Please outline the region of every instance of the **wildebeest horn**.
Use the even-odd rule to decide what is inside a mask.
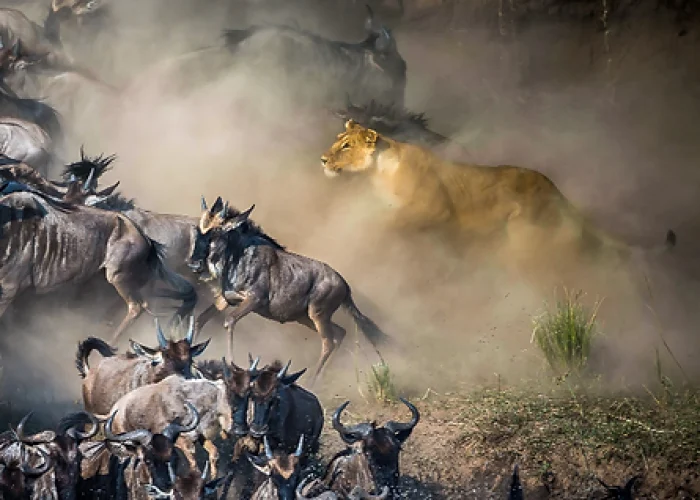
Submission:
[[[420,414],[417,408],[407,400],[402,397],[399,399],[408,407],[412,414],[412,418],[410,422],[406,423],[401,423],[393,421],[388,422],[385,427],[393,433],[397,434],[397,438],[402,441],[408,438],[411,432],[420,420]]]
[[[291,360],[288,361],[288,362],[278,374],[277,377],[278,381],[279,380],[283,379],[286,375],[287,372],[291,364]]]
[[[176,475],[171,462],[168,462],[167,466],[168,470],[169,477],[172,485],[174,485],[174,484],[176,480]]]
[[[228,211],[228,207],[229,203],[230,202],[226,201],[223,207],[219,213],[219,216],[224,219]]]
[[[83,191],[88,191],[90,188],[92,184],[94,178],[95,170],[93,167],[90,171],[90,173],[83,186]]]
[[[225,357],[222,357],[223,367],[223,373],[224,377],[228,379],[229,378],[231,377],[231,372],[226,361]]]
[[[155,318],[155,324],[157,333],[157,337],[159,345],[162,349],[164,349],[168,346],[168,342],[163,332],[159,322],[158,318]]]
[[[303,451],[304,441],[304,436],[303,433],[300,437],[297,448],[294,454],[297,457],[301,457]]]
[[[105,438],[107,441],[120,442],[134,442],[144,446],[149,443],[152,437],[152,433],[149,430],[143,429],[127,432],[117,435],[113,434],[112,429],[113,421],[118,411],[116,409],[113,414],[110,416],[105,425],[104,432]]]
[[[209,474],[210,464],[209,465],[209,460],[207,460],[204,467],[203,471],[201,475],[201,479],[205,481],[206,481],[207,478]]]
[[[32,436],[26,436],[24,433],[24,427],[34,412],[30,411],[20,422],[17,427],[16,434],[19,441],[25,444],[47,444],[55,439],[55,433],[51,431],[47,431],[41,432]]]
[[[32,467],[27,464],[25,458],[25,452],[22,453],[23,455],[20,468],[24,475],[33,478],[38,477],[42,475],[48,471],[52,467],[52,462],[50,456],[40,448],[37,448],[37,450],[43,459],[42,464],[37,467]]]
[[[185,405],[192,416],[191,422],[187,425],[182,425],[176,422],[170,423],[161,433],[168,438],[172,442],[176,441],[180,434],[193,431],[199,424],[201,418],[197,410],[189,401],[185,401]]]
[[[185,339],[190,346],[192,345],[194,334],[194,315],[191,315],[190,318],[189,327]]]
[[[266,457],[269,461],[273,459],[273,454],[266,434],[263,439]]]
[[[365,21],[365,30],[371,32],[373,32],[374,24],[374,14],[372,9],[369,4],[365,4],[368,13],[367,17]]]
[[[77,415],[86,415],[93,427],[90,431],[86,432],[78,431],[75,424],[72,426],[64,433],[73,439],[79,441],[89,439],[93,437],[98,433],[99,429],[99,419],[95,416],[89,412],[85,411],[77,413]]]
[[[343,440],[347,444],[351,444],[357,441],[360,438],[354,434],[351,430],[346,428],[340,421],[340,417],[342,413],[345,409],[350,403],[350,401],[346,401],[335,411],[332,417],[332,421],[333,427],[339,434]]]
[[[250,363],[249,371],[252,372],[258,369],[257,368],[260,359],[259,355],[255,360],[252,359],[252,355],[250,358],[251,365]]]
[[[201,196],[201,206],[202,210],[207,210],[208,207],[207,206],[205,198],[202,194]]]
[[[117,181],[116,183],[101,191],[97,193],[95,193],[99,196],[104,196],[106,197],[112,195],[113,193],[120,184],[120,181]]]
[[[357,485],[351,492],[349,498],[360,500],[385,500],[389,493],[389,488],[385,485],[381,491],[378,495],[373,495],[369,493],[362,488]]]

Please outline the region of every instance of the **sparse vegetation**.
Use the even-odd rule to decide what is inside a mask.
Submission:
[[[370,393],[374,396],[375,400],[381,403],[398,401],[397,393],[392,374],[389,365],[383,361],[371,366],[371,372],[368,381],[368,388]]]
[[[597,301],[591,310],[582,304],[581,300],[584,295],[582,291],[572,292],[564,288],[564,299],[558,299],[554,308],[549,308],[545,302],[545,311],[533,319],[533,333],[532,338],[544,355],[551,369],[559,376],[571,373],[579,375],[586,366],[590,351],[592,340],[598,332],[596,321],[599,307],[602,301]]]

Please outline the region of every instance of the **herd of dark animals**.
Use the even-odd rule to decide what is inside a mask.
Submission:
[[[317,331],[322,339],[322,353],[312,381],[316,381],[329,357],[342,341],[346,331],[330,319],[339,306],[345,308],[375,347],[390,338],[356,308],[347,281],[327,264],[289,252],[249,218],[253,207],[242,213],[219,198],[209,207],[203,198],[201,218],[149,212],[115,191],[119,183],[99,190],[99,178],[110,168],[115,156],[90,158],[81,151],[80,160],[65,166],[62,181],[48,180],[48,172],[61,161],[55,151],[63,139],[59,114],[45,102],[20,95],[11,87],[35,70],[74,71],[96,82],[100,80],[73,62],[61,47],[59,25],[72,17],[90,20],[93,2],[53,0],[43,27],[32,22],[17,9],[0,9],[0,250],[0,317],[21,291],[48,292],[68,283],[81,283],[105,269],[105,276],[127,304],[127,314],[112,336],[112,345],[147,308],[146,295],[181,300],[171,325],[175,327],[189,317],[189,329],[182,340],[167,339],[156,319],[158,348],[151,348],[130,340],[131,351],[121,355],[108,343],[93,336],[79,343],[76,364],[82,383],[84,410],[65,416],[53,430],[27,435],[28,414],[15,428],[0,435],[0,498],[219,498],[249,498],[253,499],[399,499],[399,453],[421,417],[416,407],[402,398],[412,415],[409,422],[341,424],[347,401],[332,414],[332,426],[347,447],[332,458],[322,474],[311,473],[325,419],[316,395],[296,384],[306,369],[293,373],[278,360],[260,369],[258,357],[245,369],[225,359],[195,362],[210,342],[194,343],[204,323],[231,308],[225,320],[231,357],[234,324],[251,312],[281,323],[295,321]],[[289,27],[270,28],[312,37],[313,42],[372,60],[366,66],[349,57],[344,61],[353,73],[352,86],[362,88],[377,68],[392,79],[385,92],[353,104],[358,95],[344,89],[347,107],[334,113],[343,120],[351,119],[395,139],[433,148],[449,143],[450,139],[428,129],[425,116],[404,110],[405,64],[388,29],[376,26],[369,6],[368,38],[358,45],[335,42]],[[636,476],[623,487],[611,487],[600,481],[610,498],[632,499]],[[258,27],[225,33],[227,46],[237,46],[254,35]],[[517,464],[512,476],[508,499],[524,498]],[[195,319],[193,311],[200,296],[210,294],[213,304]],[[224,474],[219,473],[219,448],[233,450]],[[199,445],[208,453],[205,465],[200,469],[194,454]],[[87,362],[92,350],[103,357],[94,367]],[[153,288],[157,279],[168,284],[168,290]]]

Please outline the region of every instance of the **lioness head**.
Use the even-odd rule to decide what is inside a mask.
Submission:
[[[321,162],[326,176],[333,177],[338,175],[344,170],[355,172],[363,171],[373,167],[373,156],[376,150],[379,137],[378,133],[374,130],[363,127],[351,119],[346,122],[345,131],[337,136],[337,140],[321,158]]]

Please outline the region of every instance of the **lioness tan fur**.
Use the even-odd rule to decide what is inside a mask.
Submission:
[[[547,176],[531,169],[507,165],[491,166],[465,164],[443,160],[431,151],[416,145],[398,142],[348,119],[344,132],[338,135],[336,141],[321,158],[324,171],[330,177],[338,176],[342,172],[360,172],[370,175],[376,190],[396,211],[401,225],[432,226],[443,224],[454,224],[463,232],[475,237],[509,235],[518,231],[540,239],[553,238],[556,230],[563,230],[583,249],[589,250],[606,248],[627,255],[630,247],[597,230],[572,205]],[[665,248],[675,246],[675,233],[668,231]],[[527,232],[534,227],[536,232]]]

